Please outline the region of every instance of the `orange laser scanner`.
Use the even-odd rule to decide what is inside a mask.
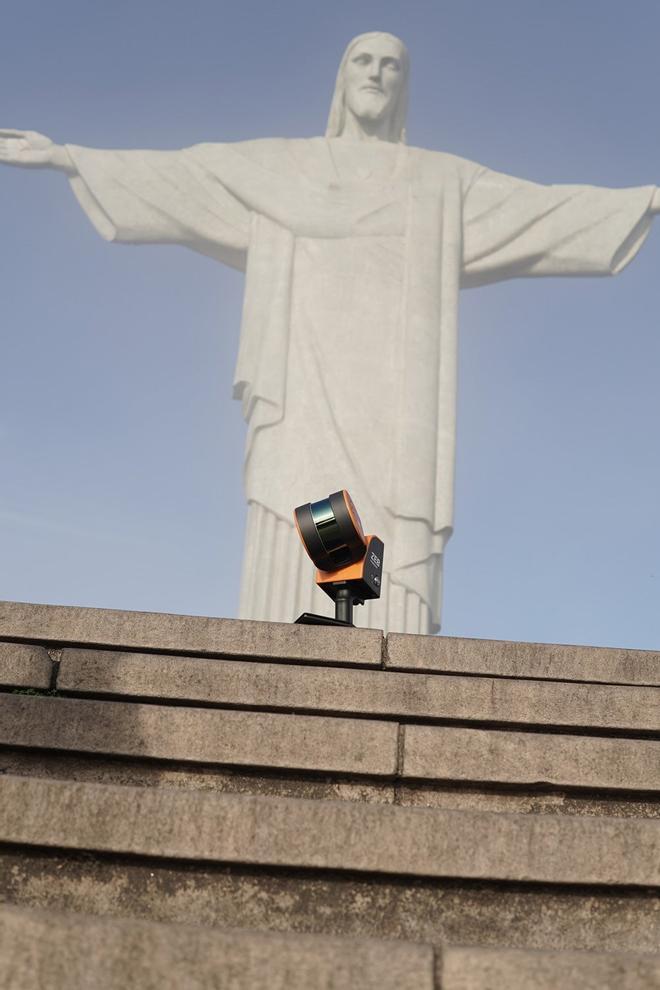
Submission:
[[[363,605],[366,600],[380,598],[382,582],[384,545],[376,535],[365,535],[358,513],[348,492],[344,489],[320,501],[299,506],[294,511],[295,524],[306,551],[317,568],[316,583],[335,603],[335,619],[304,612],[295,622],[303,624],[353,625],[353,605]]]

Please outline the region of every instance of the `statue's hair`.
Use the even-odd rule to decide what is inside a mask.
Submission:
[[[384,38],[395,41],[401,48],[402,85],[396,103],[391,112],[389,130],[387,140],[397,143],[405,143],[406,139],[405,127],[408,102],[409,59],[407,48],[401,40],[395,36],[384,32],[370,32],[355,37],[347,46],[340,63],[326,131],[326,137],[339,137],[344,131],[346,115],[345,92],[345,67],[354,48],[361,43],[376,38]]]

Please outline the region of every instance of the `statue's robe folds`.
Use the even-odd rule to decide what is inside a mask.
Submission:
[[[442,553],[453,528],[458,288],[521,276],[603,275],[618,272],[636,253],[647,234],[653,187],[613,190],[579,186],[543,186],[500,174],[455,156],[386,143],[317,138],[200,145],[180,151],[103,151],[68,146],[78,174],[71,181],[79,201],[101,235],[111,241],[182,244],[246,272],[245,303],[235,384],[249,426],[244,477],[249,509],[241,604],[242,617],[289,621],[303,610],[330,611],[330,601],[313,587],[313,568],[300,548],[291,520],[293,507],[342,488],[350,490],[368,530],[384,539],[387,576],[381,601],[366,606],[366,624],[399,631],[432,632],[440,625]]]

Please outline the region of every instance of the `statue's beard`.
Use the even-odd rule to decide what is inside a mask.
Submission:
[[[355,117],[360,121],[371,123],[380,122],[389,117],[391,109],[391,101],[385,94],[372,91],[361,91],[350,101],[349,108]]]

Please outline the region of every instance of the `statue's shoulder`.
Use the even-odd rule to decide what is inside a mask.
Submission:
[[[319,139],[262,138],[235,142],[198,144],[187,150],[196,160],[209,164],[220,163],[228,157],[241,157],[252,164],[275,171],[287,170],[299,159],[307,157],[314,153],[314,142]]]
[[[414,163],[417,174],[423,181],[435,184],[438,181],[451,181],[458,182],[462,186],[470,185],[477,173],[482,170],[482,166],[465,158],[446,152],[431,150],[410,146],[409,153]]]

